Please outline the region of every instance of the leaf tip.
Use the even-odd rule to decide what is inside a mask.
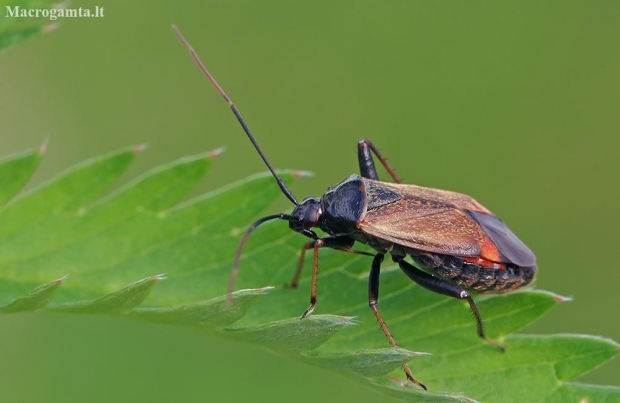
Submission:
[[[314,175],[314,173],[309,171],[295,170],[292,173],[292,174],[294,178],[307,177],[313,177]]]
[[[207,158],[212,159],[214,159],[224,152],[227,149],[224,147],[220,147],[207,153]]]
[[[137,154],[144,152],[148,147],[148,145],[147,143],[144,143],[136,145],[133,147],[133,151],[136,155]]]
[[[266,292],[275,288],[274,286],[267,286],[265,287],[264,287],[257,289],[259,293],[268,293]]]
[[[158,274],[151,277],[152,280],[156,281],[163,280],[167,280],[166,273],[160,273],[162,274]]]
[[[426,390],[426,388],[425,387],[421,387],[409,381],[410,380],[394,377],[389,377],[389,381],[394,385],[399,386],[397,387],[409,388],[422,391]]]
[[[40,145],[38,149],[38,153],[40,154],[44,154],[46,153],[48,149],[48,145],[50,140],[50,136],[47,136],[44,140]]]
[[[42,30],[41,32],[45,34],[46,33],[50,33],[56,31],[60,25],[59,23],[55,22],[51,23],[49,23],[43,26]]]
[[[62,277],[55,280],[54,279],[54,283],[59,284],[63,283],[64,281],[68,279],[69,275],[70,274],[67,274],[63,276]]]
[[[359,323],[356,320],[357,317],[355,316],[341,316],[339,317],[341,321],[348,325],[355,325]]]
[[[556,294],[555,297],[556,302],[561,303],[566,302],[570,302],[574,299],[572,297],[559,295],[560,294]]]

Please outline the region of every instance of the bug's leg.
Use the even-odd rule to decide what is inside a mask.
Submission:
[[[354,245],[354,240],[348,237],[327,237],[322,239],[324,243],[323,247],[327,247],[349,253],[373,256],[375,255],[367,252],[350,249]],[[299,260],[292,280],[289,286],[292,288],[297,288],[301,274],[307,250],[314,248],[316,240],[307,243],[302,247]]]
[[[314,248],[315,242],[317,241],[312,241],[303,245],[295,272],[289,286],[291,288],[297,288],[303,267],[304,262],[307,249],[308,250]]]
[[[384,320],[382,318],[377,308],[379,296],[380,268],[384,258],[384,254],[378,253],[374,258],[372,262],[369,278],[369,306],[372,310],[375,316],[377,321],[392,347],[398,347]],[[407,363],[404,363],[402,367],[408,380],[425,390],[427,389],[423,384],[415,380]]]
[[[358,143],[358,158],[361,176],[368,179],[379,180],[378,176],[371,153],[371,151],[375,154],[391,177],[397,183],[403,183],[396,174],[393,168],[388,164],[387,160],[374,144],[369,139],[361,139]]]
[[[313,257],[313,263],[311,285],[311,292],[310,305],[302,315],[300,319],[303,319],[310,315],[314,309],[316,305],[317,297],[317,285],[318,263],[318,256],[319,248],[325,246],[325,239],[318,239],[313,242],[309,243],[314,250]]]
[[[503,352],[506,349],[485,335],[481,315],[473,299],[468,292],[460,287],[445,280],[435,277],[416,268],[404,260],[400,260],[398,263],[400,267],[408,277],[421,286],[431,291],[459,299],[467,301],[475,318],[477,326],[477,332],[480,338],[499,349]]]
[[[366,252],[357,251],[353,251],[349,249],[354,243],[353,239],[346,236],[341,236],[339,237],[328,237],[316,239],[315,241],[309,243],[304,246],[304,253],[306,249],[313,249],[313,262],[311,284],[311,294],[310,305],[302,315],[300,319],[303,319],[312,313],[316,305],[317,297],[317,286],[318,264],[318,255],[320,247],[328,247],[346,251],[350,251],[353,253],[366,254]]]

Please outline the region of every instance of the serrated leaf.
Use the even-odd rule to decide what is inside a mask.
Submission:
[[[144,301],[157,281],[163,280],[165,278],[162,274],[139,280],[115,292],[106,295],[94,300],[88,301],[80,301],[63,303],[51,306],[50,309],[62,312],[86,314],[103,314],[126,313]]]
[[[212,328],[218,328],[233,323],[242,317],[254,304],[259,296],[263,295],[270,287],[235,291],[231,295],[232,299],[231,301],[227,295],[196,303],[171,307],[165,307],[137,308],[131,312],[132,316],[149,321],[177,325],[200,327],[204,326]]]
[[[305,353],[306,360],[316,365],[322,367],[340,370],[347,370],[368,377],[375,377],[389,373],[400,367],[416,356],[424,354],[414,352],[401,348],[385,348],[381,349],[368,349],[330,353]]]
[[[346,326],[354,324],[351,317],[346,317],[334,315],[314,315],[302,320],[299,318],[292,318],[270,322],[265,324],[248,326],[238,326],[230,327],[223,329],[233,338],[239,340],[257,342],[287,348],[298,351],[312,350],[322,344],[336,333]]]
[[[67,276],[61,278],[41,285],[37,287],[29,293],[8,303],[7,305],[0,307],[0,313],[13,313],[33,311],[43,308],[51,301],[60,285],[66,280]]]
[[[394,378],[387,380],[383,378],[380,378],[369,381],[372,385],[386,394],[403,400],[403,401],[419,403],[438,403],[442,402],[459,403],[478,403],[478,401],[468,397],[461,393],[448,392],[442,391],[429,393],[428,391],[424,391],[414,387],[410,383],[406,381]]]
[[[0,205],[3,205],[19,191],[27,182],[32,176],[42,159],[43,153],[45,148],[42,147],[37,150],[33,150],[0,159]]]
[[[0,53],[9,48],[21,42],[44,33],[54,30],[56,26],[55,24],[50,24],[49,18],[36,18],[31,16],[25,17],[19,14],[22,12],[27,12],[30,10],[52,9],[58,2],[46,0],[11,0],[1,2],[0,6],[3,13],[3,18],[0,18]],[[12,15],[17,12],[17,15]]]
[[[33,26],[29,27],[13,29],[8,29],[0,32],[0,52],[1,52],[17,44],[30,38],[38,35],[44,32],[44,26]]]
[[[212,163],[213,152],[187,157],[159,167],[146,174],[137,178],[121,188],[108,197],[101,200],[92,209],[98,209],[96,216],[104,220],[123,218],[123,216],[135,209],[143,209],[154,212],[161,212],[171,207],[186,195],[204,175]],[[167,186],[162,186],[163,182]]]
[[[43,306],[44,298],[25,295],[37,285],[71,272],[71,280],[59,287],[48,309],[85,313],[121,314],[143,320],[203,328],[220,328],[224,337],[264,344],[315,365],[363,375],[352,378],[373,388],[408,401],[438,402],[489,401],[495,402],[585,400],[613,401],[620,393],[616,388],[599,388],[567,382],[618,355],[617,344],[605,339],[571,336],[518,336],[512,334],[566,299],[550,292],[531,290],[490,297],[476,297],[489,336],[506,345],[505,354],[478,338],[466,303],[431,293],[411,283],[394,265],[382,268],[380,309],[401,349],[387,348],[387,342],[367,304],[367,276],[370,258],[321,249],[319,273],[319,303],[314,315],[299,321],[299,316],[307,306],[311,271],[304,269],[298,291],[282,286],[290,281],[304,239],[288,229],[286,223],[269,221],[256,230],[247,242],[241,261],[237,288],[277,284],[266,296],[263,288],[234,292],[232,308],[227,302],[226,288],[233,255],[246,228],[273,201],[282,196],[270,173],[260,174],[189,201],[179,203],[210,167],[209,153],[183,159],[151,171],[111,193],[109,189],[132,161],[136,150],[130,148],[85,162],[41,186],[17,197],[11,197],[33,171],[24,163],[20,181],[9,182],[14,190],[4,193],[13,199],[0,210],[0,301],[7,312],[21,305],[29,309]],[[430,387],[428,392],[413,388],[405,382],[399,365],[408,360],[415,377]],[[160,272],[169,278],[152,288]],[[423,351],[433,355],[418,358],[410,351]],[[291,182],[293,172],[281,172],[286,182]],[[35,295],[47,290],[44,285]]]
[[[112,185],[124,172],[136,155],[136,149],[133,147],[90,160],[68,170],[57,178],[35,189],[20,196],[10,204],[2,209],[3,213],[0,217],[0,240],[14,234],[21,229],[33,225],[51,214],[68,213],[77,213],[79,209],[93,201]]]
[[[611,340],[593,336],[575,335],[552,335],[548,336],[516,335],[509,338],[511,348],[524,351],[519,358],[519,365],[530,365],[544,363],[553,365],[558,380],[565,381],[572,379],[589,372],[618,354],[619,345]]]

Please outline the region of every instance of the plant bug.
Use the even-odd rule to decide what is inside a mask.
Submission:
[[[351,175],[339,184],[329,189],[321,198],[307,197],[300,204],[269,162],[236,107],[203,64],[194,50],[173,24],[172,29],[207,78],[227,103],[260,156],[274,177],[283,193],[295,206],[291,214],[280,213],[260,218],[250,226],[241,240],[234,258],[228,291],[232,293],[243,248],[250,234],[262,223],[276,219],[288,220],[290,229],[312,239],[302,247],[300,259],[292,283],[293,287],[297,286],[306,251],[313,250],[313,258],[310,305],[302,315],[302,319],[313,312],[317,299],[318,250],[325,247],[352,253],[373,255],[369,276],[369,306],[392,347],[397,345],[378,309],[380,268],[386,254],[390,254],[392,259],[410,279],[430,291],[467,301],[475,318],[479,337],[503,351],[503,347],[486,337],[480,313],[469,291],[484,293],[506,293],[532,283],[537,270],[534,254],[502,221],[470,196],[449,191],[403,184],[383,155],[371,141],[363,139],[358,142],[358,156],[360,175]],[[380,182],[371,153],[377,157],[395,183]],[[375,250],[376,255],[351,249],[355,241],[365,244]],[[427,388],[414,378],[408,364],[402,364],[407,380],[422,388]],[[329,236],[320,237],[312,228],[319,228]],[[407,256],[414,262],[416,266],[404,260]]]

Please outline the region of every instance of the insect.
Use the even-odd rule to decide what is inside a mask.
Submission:
[[[229,288],[229,294],[233,289],[240,257],[247,239],[254,229],[265,222],[276,219],[286,220],[292,230],[312,239],[303,246],[292,286],[297,286],[306,251],[313,250],[310,305],[302,315],[302,319],[313,312],[317,299],[317,281],[319,248],[327,248],[373,256],[369,276],[369,306],[392,348],[397,345],[378,309],[380,267],[387,253],[410,279],[428,290],[468,302],[475,319],[479,337],[503,351],[503,347],[486,337],[480,313],[469,291],[484,293],[505,293],[525,286],[533,282],[537,269],[534,254],[502,221],[470,196],[454,192],[412,185],[403,184],[383,155],[371,141],[363,139],[358,142],[358,156],[360,175],[351,175],[339,184],[331,188],[320,198],[308,197],[299,202],[269,162],[236,107],[206,68],[194,50],[174,25],[173,30],[204,74],[229,106],[262,159],[274,177],[283,193],[295,206],[291,214],[280,213],[263,217],[252,224],[241,240],[234,259]],[[372,155],[376,156],[395,183],[380,182]],[[408,380],[422,388],[427,388],[414,378],[407,363],[402,366]],[[369,246],[376,252],[372,254],[352,249],[356,241]],[[329,235],[321,237],[312,228],[319,228]],[[406,261],[408,256],[417,266]]]

